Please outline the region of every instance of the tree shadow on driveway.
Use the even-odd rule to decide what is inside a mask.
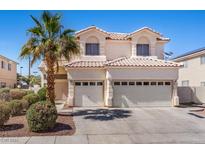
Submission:
[[[83,110],[78,110],[72,113],[74,114],[71,115],[76,116],[85,116],[82,118],[87,119],[103,121],[107,121],[116,119],[120,119],[127,118],[131,116],[131,111],[123,109],[81,109]]]

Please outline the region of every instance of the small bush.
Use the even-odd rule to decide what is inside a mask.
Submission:
[[[32,90],[28,90],[26,91],[28,96],[28,94],[33,94],[35,92]]]
[[[33,93],[32,93],[30,94],[29,94],[23,97],[23,99],[27,100],[29,105],[29,106],[39,101],[39,96],[37,94]]]
[[[10,88],[0,88],[0,94],[3,93],[9,93],[10,92]]]
[[[21,100],[22,107],[24,111],[27,111],[30,105],[28,101],[24,99]]]
[[[24,90],[18,89],[11,89],[10,92],[11,99],[14,99],[12,100],[17,99],[21,99],[28,93]]]
[[[32,105],[27,111],[27,112],[26,116],[29,128],[31,131],[36,132],[45,131],[54,127],[56,123],[57,115],[57,111],[55,106],[48,102],[42,101],[43,102],[38,102]]]
[[[10,93],[8,92],[4,92],[0,93],[0,100],[3,101],[10,101],[11,100]]]
[[[46,87],[41,88],[38,92],[38,96],[39,94],[40,101],[42,101],[46,100]]]
[[[11,97],[10,96],[10,92],[9,94],[10,90],[9,88],[1,88],[0,91],[0,101],[10,101]]]
[[[23,110],[23,106],[22,105],[23,101],[26,101],[24,100],[13,100],[8,103],[9,105],[9,107],[11,111],[11,115],[13,116],[20,115],[21,114]]]
[[[10,109],[7,103],[0,103],[0,126],[2,126],[9,120],[10,116]]]

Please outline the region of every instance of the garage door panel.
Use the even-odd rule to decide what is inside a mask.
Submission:
[[[170,106],[171,104],[171,86],[138,86],[134,85],[130,86],[125,86],[119,85],[121,86],[114,86],[114,87],[113,106],[118,107],[128,107],[147,106]]]
[[[97,82],[94,85],[93,80],[92,82],[88,82],[88,84],[83,83],[77,86],[75,86],[75,106],[79,106],[92,107],[96,107],[103,106],[104,102],[103,99],[103,86]]]

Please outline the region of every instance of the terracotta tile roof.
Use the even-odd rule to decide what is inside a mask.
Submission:
[[[107,37],[113,40],[127,40],[126,36],[129,34],[125,33],[119,33],[113,32],[109,32],[109,37]]]
[[[131,35],[138,32],[146,29],[161,36],[164,36],[162,34],[158,32],[151,28],[147,27],[143,27],[129,34],[130,35]]]
[[[148,30],[160,36],[156,39],[159,41],[168,41],[171,39],[163,37],[164,36],[160,33],[148,27],[143,27],[133,32],[129,33],[124,33],[112,32],[108,32],[102,29],[95,26],[91,26],[89,27],[88,27],[79,31],[78,30],[75,34],[78,36],[80,33],[93,29],[95,29],[101,32],[102,32],[107,35],[107,38],[113,40],[127,40],[134,34],[143,30]]]
[[[110,61],[92,61],[84,60],[86,61],[81,60],[72,62],[64,66],[74,68],[93,68],[98,67],[96,68],[111,67],[180,67],[181,65],[181,64],[174,62],[170,61],[166,61],[153,58],[147,57],[133,57],[129,58],[125,57],[121,57]]]
[[[175,62],[162,60],[148,57],[130,57],[132,58],[122,57],[124,58],[119,58],[112,61],[106,63],[106,66],[117,67],[179,67],[182,65],[180,64]]]
[[[95,67],[100,68],[104,67],[104,63],[105,65],[106,61],[92,61],[94,60],[90,61],[86,60],[82,61],[84,60],[78,60],[80,61],[76,61],[66,64],[68,65],[64,65],[67,67],[74,68],[87,68],[85,67],[90,68],[94,68]]]
[[[102,32],[106,34],[107,34],[109,33],[104,30],[95,26],[89,26],[89,27],[82,29],[74,33],[77,35],[78,35],[78,34],[91,29],[95,29]]]

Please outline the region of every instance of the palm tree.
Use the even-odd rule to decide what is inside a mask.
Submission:
[[[55,74],[58,70],[59,65],[59,61],[62,57],[69,61],[72,57],[80,54],[80,51],[79,46],[77,40],[74,36],[74,30],[70,29],[68,29],[64,30],[62,25],[60,21],[61,17],[59,14],[52,14],[48,11],[44,11],[41,16],[40,20],[36,19],[35,17],[31,16],[32,20],[35,22],[35,26],[32,28],[28,29],[28,32],[30,37],[22,48],[20,54],[20,58],[26,58],[31,57],[31,65],[33,65],[37,60],[42,59],[44,60],[46,66],[47,82],[47,100],[54,104],[55,102],[55,91],[54,86]]]

